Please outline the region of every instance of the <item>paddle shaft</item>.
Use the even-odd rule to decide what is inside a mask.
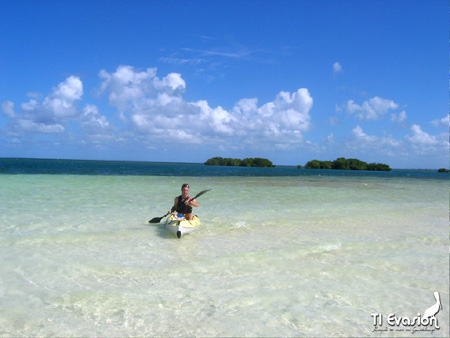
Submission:
[[[208,190],[204,190],[200,192],[194,197],[189,199],[189,201],[192,201],[199,197],[205,193],[213,189],[206,189]],[[166,215],[164,217],[168,215],[166,213]]]
[[[193,200],[199,197],[205,193],[213,189],[208,189],[203,191],[202,191],[196,195],[196,196],[191,199],[192,200]]]

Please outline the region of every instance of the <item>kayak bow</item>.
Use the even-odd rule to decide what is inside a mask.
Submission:
[[[185,219],[184,217],[179,217],[175,215],[171,215],[166,221],[164,225],[166,229],[173,233],[179,238],[183,235],[194,231],[198,229],[201,223],[200,219],[195,215],[193,216],[193,220],[190,221]]]

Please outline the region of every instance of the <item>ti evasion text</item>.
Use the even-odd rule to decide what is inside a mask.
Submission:
[[[413,333],[420,331],[428,331],[432,332],[440,329],[436,315],[442,308],[440,300],[440,296],[438,292],[434,292],[434,296],[436,300],[436,303],[430,307],[426,309],[422,316],[419,312],[416,317],[411,318],[406,316],[396,316],[393,312],[385,317],[380,313],[372,313],[374,331],[380,332],[399,331],[409,331]],[[385,321],[388,326],[383,326]]]

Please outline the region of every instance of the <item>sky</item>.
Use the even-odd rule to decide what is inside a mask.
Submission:
[[[0,2],[0,49],[0,157],[12,157],[186,162],[201,163],[214,156],[238,158],[263,157],[278,165],[302,165],[311,160],[332,160],[342,157],[389,164],[393,168],[449,168],[449,3],[445,0],[353,0],[331,1],[325,0],[145,1],[133,0],[85,1],[45,0],[37,1],[7,0]]]

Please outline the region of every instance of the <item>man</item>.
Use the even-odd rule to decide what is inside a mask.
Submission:
[[[184,215],[187,220],[192,220],[193,218],[192,207],[198,207],[199,205],[196,201],[196,200],[189,196],[189,185],[187,184],[183,184],[181,188],[181,190],[182,194],[179,196],[175,198],[173,208],[168,212],[172,214],[175,210],[178,214],[179,213],[185,214]]]

